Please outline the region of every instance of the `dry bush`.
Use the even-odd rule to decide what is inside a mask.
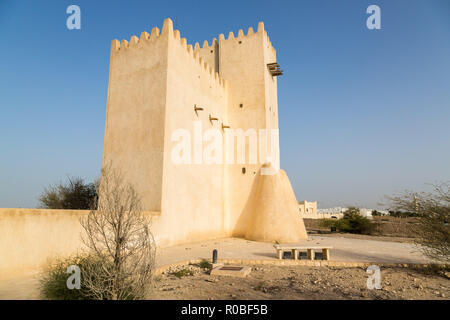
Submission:
[[[83,242],[87,247],[93,262],[85,265],[83,271],[83,285],[94,299],[110,299],[114,300],[133,299],[141,299],[145,298],[151,286],[152,274],[155,262],[155,244],[153,236],[150,230],[150,221],[142,212],[140,198],[132,185],[126,183],[121,173],[109,165],[102,169],[102,174],[98,187],[99,197],[95,206],[98,210],[91,210],[89,214],[81,223],[84,229]]]
[[[445,262],[450,262],[450,228],[449,224],[450,216],[450,182],[433,185],[433,191],[428,193],[418,193],[407,191],[397,196],[387,198],[392,202],[393,209],[400,211],[413,212],[417,215],[417,231],[416,242],[421,245],[424,254],[432,259]]]

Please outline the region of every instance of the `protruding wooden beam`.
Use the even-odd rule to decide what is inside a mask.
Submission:
[[[198,117],[198,111],[203,111],[204,109],[200,107],[197,107],[195,104],[194,106],[194,110]]]
[[[213,125],[213,121],[218,121],[218,118],[212,117],[210,113],[209,118],[210,121]]]

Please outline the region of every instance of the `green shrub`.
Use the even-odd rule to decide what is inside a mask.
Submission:
[[[178,278],[180,278],[184,276],[193,276],[194,272],[191,270],[187,269],[184,269],[180,270],[176,272],[171,273],[171,275],[173,275],[177,277]]]
[[[338,220],[334,219],[320,219],[319,226],[320,224],[320,227],[328,228],[333,227],[337,226],[336,225],[336,221]]]
[[[54,300],[90,300],[99,299],[97,295],[92,294],[91,288],[84,284],[88,281],[92,284],[96,284],[96,289],[102,292],[103,299],[112,299],[111,295],[108,289],[111,285],[111,277],[114,267],[113,263],[104,258],[101,259],[97,256],[85,254],[66,258],[57,258],[50,262],[44,267],[44,271],[40,280],[40,294],[43,299]],[[79,267],[81,272],[80,277],[80,289],[69,289],[67,286],[67,281],[71,274],[67,273],[67,268],[73,264]]]
[[[324,219],[319,223],[323,227],[330,228],[334,227],[340,232],[352,233],[363,234],[371,234],[375,232],[378,225],[374,223],[369,219],[365,217],[361,216],[360,212],[358,208],[351,207],[344,212],[343,218],[339,219]]]
[[[67,280],[70,275],[66,272],[68,267],[71,265],[78,265],[82,271],[83,265],[88,257],[86,256],[75,256],[64,259],[56,259],[50,262],[45,266],[42,278],[40,280],[40,291],[42,298],[52,300],[82,300],[89,299],[89,294],[83,286],[83,281],[82,280],[83,274],[81,271],[81,289],[67,289]]]
[[[204,259],[197,265],[201,268],[204,269],[210,269],[212,266],[210,262],[208,260]]]
[[[369,219],[365,217],[361,216],[357,216],[350,220],[349,219],[350,230],[347,232],[350,232],[362,234],[373,234],[376,229],[376,224],[374,223]]]
[[[342,218],[336,221],[336,227],[338,231],[343,232],[347,232],[352,233],[353,229],[353,228],[351,224],[351,220],[349,219]]]

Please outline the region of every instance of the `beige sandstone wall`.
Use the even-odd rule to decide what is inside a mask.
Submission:
[[[294,243],[307,238],[306,230],[303,221],[299,216],[297,202],[292,188],[285,172],[282,169],[278,174],[270,175],[257,175],[255,194],[250,203],[251,208],[249,216],[249,223],[245,234],[245,238],[250,240],[271,242],[276,241],[279,243]]]
[[[208,63],[201,56],[198,49],[194,51],[191,45],[187,45],[186,39],[182,39],[178,31],[170,32],[172,24],[166,21],[164,25],[169,31],[169,45],[165,133],[165,150],[163,170],[162,214],[155,224],[159,230],[155,234],[160,242],[169,244],[213,238],[226,235],[224,228],[224,169],[222,164],[206,163],[203,155],[211,144],[203,135],[207,129],[217,129],[217,133],[223,132],[221,128],[222,123],[226,123],[227,91],[225,83]],[[175,164],[172,158],[172,151],[178,142],[172,140],[172,135],[175,131],[180,129],[188,131],[191,139],[191,164]],[[200,124],[202,129],[197,133],[194,129],[194,123]],[[200,152],[200,159],[196,159],[196,146]],[[195,113],[194,105],[204,109]],[[208,120],[210,115],[219,120],[213,121]],[[219,159],[223,162],[223,154],[218,153]],[[223,142],[222,135],[216,138]],[[196,145],[197,140],[200,145]]]
[[[240,29],[236,37],[231,31],[226,39],[223,34],[219,36],[219,72],[229,85],[228,118],[231,128],[241,128],[244,132],[253,128],[258,134],[258,129],[266,128],[267,124],[266,113],[267,104],[265,92],[266,92],[265,76],[268,71],[265,63],[264,46],[265,37],[263,24],[259,23],[257,33],[250,27],[246,34]],[[246,159],[244,164],[237,163],[237,141],[235,141],[234,150],[235,164],[226,166],[226,185],[225,190],[226,222],[227,228],[236,236],[244,236],[249,222],[246,211],[250,208],[249,199],[255,184],[255,179],[260,170],[261,164],[258,158],[255,164],[249,163],[249,138],[245,140]],[[245,174],[241,171],[245,167]]]
[[[28,270],[38,269],[49,257],[70,255],[76,253],[81,247],[80,233],[82,229],[79,220],[86,215],[89,211],[75,210],[20,209],[0,209],[0,280],[7,279],[22,274]]]
[[[123,39],[121,44],[115,39],[112,46],[107,120],[105,134],[104,164],[112,158],[136,186],[144,200],[145,209],[158,212],[154,219],[154,230],[159,245],[166,245],[231,235],[244,237],[252,222],[257,185],[256,180],[265,159],[256,159],[258,163],[249,163],[249,138],[245,142],[246,162],[228,165],[214,164],[196,163],[195,150],[190,150],[193,164],[174,164],[172,157],[172,152],[177,141],[172,141],[172,134],[177,130],[184,129],[190,133],[191,146],[195,149],[196,134],[193,122],[201,122],[202,132],[210,128],[220,128],[224,125],[244,130],[278,129],[277,79],[271,75],[267,68],[268,63],[276,62],[276,53],[261,22],[256,32],[250,27],[246,35],[241,29],[236,37],[231,31],[226,39],[223,33],[209,43],[205,41],[202,47],[197,43],[192,47],[173,26],[171,19],[166,19],[160,34],[159,28],[154,28],[150,37],[144,32],[139,39],[133,35],[129,43]],[[272,148],[279,156],[279,145],[269,143],[269,153]],[[209,143],[203,140],[200,152],[205,152]],[[237,141],[235,140],[233,153],[237,156]],[[217,117],[218,121],[210,122],[208,116]],[[223,148],[222,159],[224,163],[227,150]],[[194,106],[201,107],[202,111],[194,112]],[[279,167],[279,158],[273,160]],[[272,201],[281,201],[274,196]]]
[[[154,211],[161,211],[162,185],[164,145],[164,131],[166,114],[168,50],[168,37],[160,34],[159,28],[154,28],[150,35],[146,32],[142,33],[140,39],[134,36],[128,41],[124,40],[120,43],[116,40],[112,41],[106,123],[103,156],[103,163],[114,162],[133,184],[142,197],[145,210]]]

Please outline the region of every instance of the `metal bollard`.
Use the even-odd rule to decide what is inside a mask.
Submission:
[[[212,262],[213,264],[217,264],[217,259],[218,253],[217,249],[214,249],[213,251]]]

